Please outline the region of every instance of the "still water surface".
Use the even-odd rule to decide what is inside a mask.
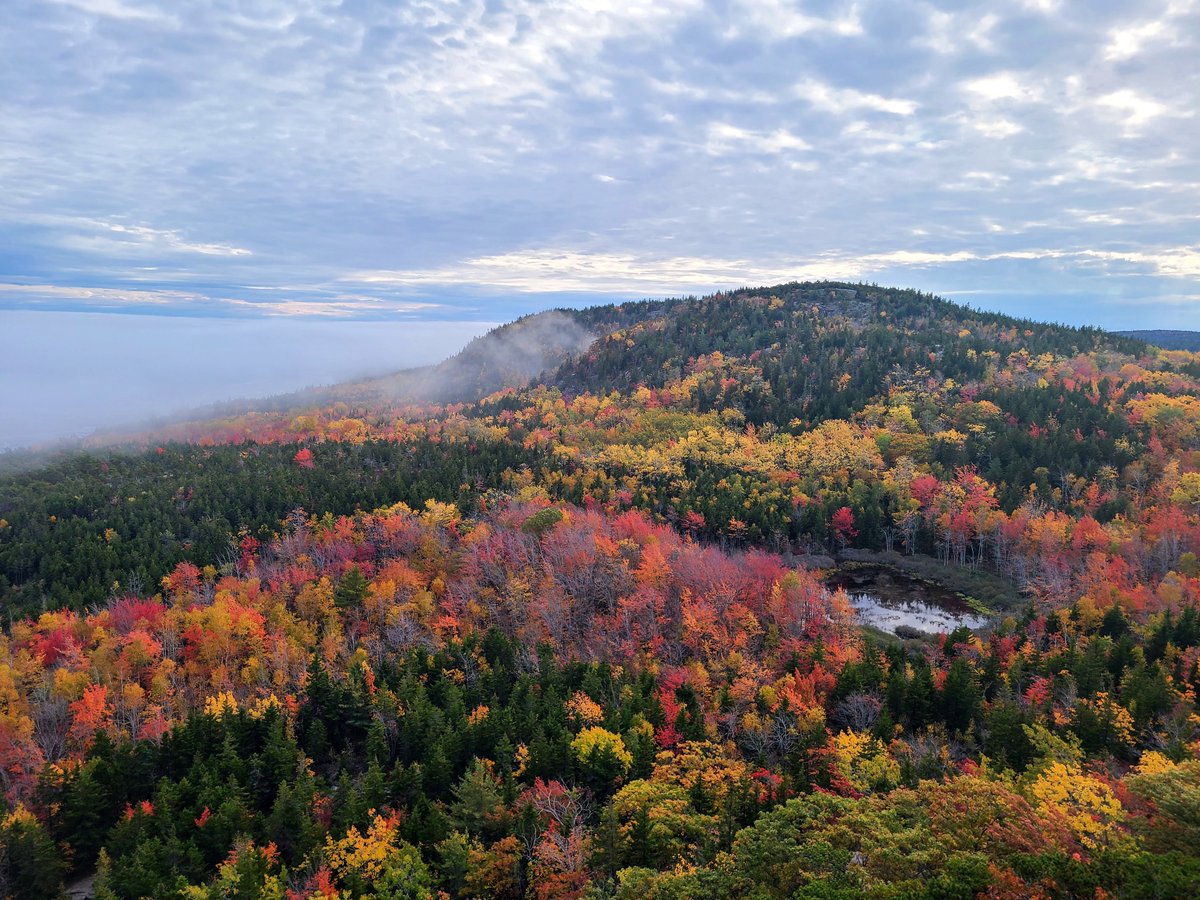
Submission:
[[[960,626],[977,629],[987,624],[989,620],[973,611],[958,595],[946,589],[924,583],[884,567],[856,567],[836,570],[826,583],[832,589],[844,589],[863,623],[894,634],[898,626],[905,626],[929,633],[949,632]]]

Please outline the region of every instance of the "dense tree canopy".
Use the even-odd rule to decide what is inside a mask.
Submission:
[[[1200,717],[1200,358],[1100,332],[1019,321],[875,285],[797,284],[559,314],[576,328],[547,350],[548,372],[488,362],[504,328],[466,351],[436,404],[418,404],[360,384],[312,404],[189,423],[90,452],[9,464],[0,475],[0,595],[8,615],[0,642],[0,895],[52,897],[65,879],[97,871],[97,897],[851,897],[1188,897],[1200,881]],[[956,586],[1007,585],[973,602],[988,626],[906,638],[863,632],[845,595],[802,564],[832,554],[882,561]]]

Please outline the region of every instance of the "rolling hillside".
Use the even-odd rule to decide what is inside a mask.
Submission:
[[[0,648],[0,783],[9,812],[0,822],[0,876],[50,897],[64,877],[98,871],[97,896],[730,897],[908,896],[1183,897],[1200,880],[1193,798],[1200,788],[1200,356],[1093,329],[1046,325],[973,310],[921,293],[862,284],[803,283],[531,316],[496,330],[439,366],[307,394],[13,467],[0,476],[0,598],[8,617]],[[942,629],[869,628],[842,586],[888,584],[970,613]]]

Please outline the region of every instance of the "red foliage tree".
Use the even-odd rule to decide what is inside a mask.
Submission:
[[[852,511],[849,507],[843,506],[834,513],[831,520],[831,524],[840,547],[843,551],[846,545],[859,534]]]

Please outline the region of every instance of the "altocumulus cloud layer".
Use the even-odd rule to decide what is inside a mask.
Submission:
[[[0,41],[0,307],[197,315],[489,321],[570,299],[658,295],[805,277],[859,278],[909,285],[1037,317],[1125,326],[1200,327],[1200,126],[1200,0],[1137,3],[1040,0],[1003,3],[631,0],[393,3],[364,0],[6,0]]]

